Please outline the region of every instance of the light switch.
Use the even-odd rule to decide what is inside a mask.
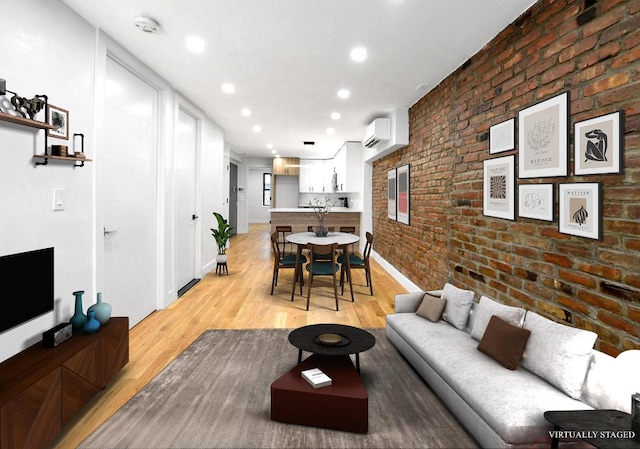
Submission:
[[[54,189],[54,201],[53,210],[64,210],[64,189]]]

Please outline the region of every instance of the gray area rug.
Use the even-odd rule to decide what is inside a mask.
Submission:
[[[280,329],[258,330],[211,330],[204,333],[169,365],[79,446],[83,449],[96,448],[416,448],[474,448],[479,447],[391,344],[382,329],[369,330],[377,339],[375,347],[360,355],[362,380],[369,394],[369,433],[359,434],[275,422],[270,419],[270,384],[296,364],[298,350],[289,344],[287,337],[290,330]]]

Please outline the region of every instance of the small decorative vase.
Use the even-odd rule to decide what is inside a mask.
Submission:
[[[77,291],[72,293],[75,297],[75,311],[69,322],[72,324],[72,331],[82,331],[87,320],[87,316],[83,313],[82,306],[82,296],[84,293],[84,291]]]
[[[84,331],[87,333],[95,333],[100,327],[101,326],[99,321],[95,318],[96,316],[96,312],[94,311],[89,311],[88,314],[88,318],[83,327]]]
[[[98,291],[97,296],[97,302],[88,308],[88,314],[93,311],[95,315],[96,320],[100,323],[101,326],[105,325],[111,317],[112,309],[111,305],[102,301],[102,293]]]
[[[314,228],[315,234],[316,236],[321,237],[326,237],[328,233],[328,228],[325,226],[323,221],[319,221],[319,224]]]

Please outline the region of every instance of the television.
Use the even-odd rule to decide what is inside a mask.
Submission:
[[[17,326],[46,313],[54,310],[54,247],[8,255],[0,256],[0,333]]]

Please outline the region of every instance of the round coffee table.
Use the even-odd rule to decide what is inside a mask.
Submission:
[[[359,353],[369,350],[375,345],[375,337],[370,333],[362,329],[351,326],[338,324],[317,324],[305,326],[294,330],[288,336],[289,342],[299,350],[298,363],[302,363],[302,352],[307,351],[315,354],[340,356],[354,354],[356,355],[356,368],[358,373],[360,373]],[[327,343],[323,343],[326,338]]]

